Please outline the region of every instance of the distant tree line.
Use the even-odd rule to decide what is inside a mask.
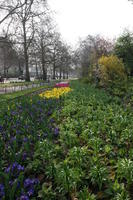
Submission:
[[[98,84],[99,82],[103,84],[110,82],[115,79],[116,80],[123,80],[127,78],[129,76],[133,76],[133,33],[127,30],[125,30],[122,35],[117,38],[116,40],[112,41],[103,37],[99,35],[94,36],[90,35],[89,35],[84,39],[80,41],[77,49],[75,50],[73,59],[79,73],[79,76],[84,78],[88,81],[92,81]],[[127,0],[132,3],[133,3],[133,0]]]
[[[80,41],[79,45],[75,52],[75,57],[77,68],[78,68],[80,73],[80,77],[84,77],[89,78],[97,83],[100,82],[100,83],[109,81],[113,80],[114,78],[118,80],[119,79],[124,79],[128,76],[133,76],[133,33],[132,33],[127,30],[125,30],[121,36],[118,39],[113,41],[106,39],[99,35],[95,36],[88,35],[85,39]]]
[[[20,75],[25,72],[25,80],[30,82],[30,69],[35,68],[35,77],[44,79],[45,81],[50,73],[54,80],[58,75],[58,78],[68,78],[71,70],[72,62],[72,52],[71,47],[64,42],[63,41],[60,35],[56,29],[56,26],[52,18],[46,0],[14,0],[10,1],[6,0],[0,4],[0,11],[5,15],[0,20],[0,24],[5,24],[4,33],[3,37],[6,38],[2,41],[12,46],[12,53],[14,52],[16,57],[12,57],[12,60],[15,60],[14,65],[17,65],[17,71]],[[6,59],[3,55],[3,62],[8,60],[9,64],[5,63],[5,65],[1,65],[1,72],[3,72],[6,77],[9,71],[7,68],[13,69],[13,65],[10,61],[10,56],[6,55]],[[4,45],[1,49],[1,54],[4,55]]]

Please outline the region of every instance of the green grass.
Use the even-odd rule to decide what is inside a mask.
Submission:
[[[41,86],[36,88],[29,89],[21,91],[13,92],[14,93],[2,94],[0,96],[0,103],[3,102],[3,103],[7,101],[12,100],[18,97],[20,97],[31,93],[44,89],[48,89],[46,88],[52,87],[51,83],[50,85]]]
[[[42,81],[37,80],[36,81],[26,82],[27,81],[23,82],[18,82],[4,83],[0,83],[0,88],[8,87],[19,86],[26,86],[24,85],[28,86],[29,85],[43,83],[44,82],[45,84],[45,81],[41,80]]]

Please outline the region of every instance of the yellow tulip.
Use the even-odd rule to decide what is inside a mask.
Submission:
[[[44,98],[58,98],[66,93],[70,92],[71,90],[71,88],[67,87],[64,87],[60,88],[54,88],[51,90],[46,91],[38,95],[41,97]]]

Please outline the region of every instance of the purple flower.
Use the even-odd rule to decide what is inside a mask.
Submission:
[[[55,128],[54,131],[54,136],[56,136],[56,138],[59,134],[59,128]]]
[[[22,171],[24,171],[24,167],[19,164],[16,162],[15,161],[12,165],[8,166],[5,170],[6,173],[12,172],[13,174],[14,172],[18,173]]]
[[[0,131],[4,130],[3,129],[3,128],[0,124]]]
[[[12,165],[12,169],[11,167],[12,172],[16,169],[18,164],[16,163],[18,162],[14,162]]]
[[[54,123],[55,121],[52,117],[50,120],[51,123]]]
[[[16,122],[17,125],[20,125],[20,121],[18,119]]]
[[[20,186],[20,181],[18,181],[17,184],[17,188],[21,187]]]
[[[35,185],[39,183],[38,179],[34,178],[36,179],[32,179],[28,178],[26,180],[25,178],[24,184],[24,188],[31,188]]]
[[[51,111],[48,111],[47,115],[49,116],[53,113]]]
[[[27,153],[25,151],[22,156],[22,160],[26,160],[27,156]]]
[[[16,134],[20,134],[21,132],[21,130],[16,129]]]
[[[11,137],[10,142],[13,143],[16,139],[16,135],[15,137]]]
[[[20,106],[19,104],[18,107],[21,111],[22,107],[21,104]]]
[[[11,115],[15,116],[17,113],[16,111],[12,111],[11,114]]]
[[[24,137],[23,140],[25,143],[29,140],[28,139],[27,137]]]
[[[40,104],[42,102],[38,101],[37,100],[37,104]]]
[[[18,166],[17,164],[17,168],[19,172],[22,171],[24,171],[24,167],[19,164]]]
[[[31,187],[33,184],[32,179],[28,178],[26,180],[25,178],[24,184],[24,188]]]
[[[4,186],[3,184],[0,184],[0,198],[1,198],[5,195]]]
[[[24,129],[28,129],[29,127],[30,126],[26,125],[25,124]]]
[[[13,186],[13,181],[11,181],[13,180],[9,181],[9,185],[12,186]]]
[[[29,197],[26,195],[22,195],[20,198],[20,200],[29,200]]]
[[[32,188],[30,188],[27,193],[29,197],[33,195],[34,193],[34,189]]]
[[[9,165],[5,170],[6,173],[9,173],[11,168]]]

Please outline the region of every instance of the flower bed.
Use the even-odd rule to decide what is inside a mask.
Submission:
[[[133,115],[130,104],[124,108],[119,98],[113,97],[93,87],[76,82],[72,84],[73,91],[62,95],[61,99],[55,98],[57,95],[53,98],[43,98],[38,95],[23,98],[7,105],[7,109],[0,113],[0,199],[5,200],[44,200],[69,200],[67,199],[76,200],[132,200],[133,168]],[[64,88],[54,88],[57,89],[66,89]]]
[[[40,99],[37,95],[32,97],[25,97],[15,101],[9,104],[5,110],[0,114],[0,176],[0,199],[5,200],[16,200],[26,200],[34,198],[36,196],[37,198],[37,191],[39,190],[41,182],[41,178],[39,177],[39,173],[34,173],[30,168],[30,164],[33,160],[33,157],[36,143],[39,143],[47,138],[54,140],[58,137],[59,131],[58,127],[53,122],[49,122],[51,116],[55,109],[58,109],[59,105],[58,100],[48,100]]]
[[[63,95],[71,91],[70,87],[64,87],[60,86],[60,88],[54,88],[51,90],[46,91],[40,94],[39,96],[45,98],[49,98],[47,99],[52,98],[58,98]]]
[[[59,88],[62,87],[69,87],[69,83],[67,82],[59,82],[61,83],[57,83],[56,82],[55,87]]]

